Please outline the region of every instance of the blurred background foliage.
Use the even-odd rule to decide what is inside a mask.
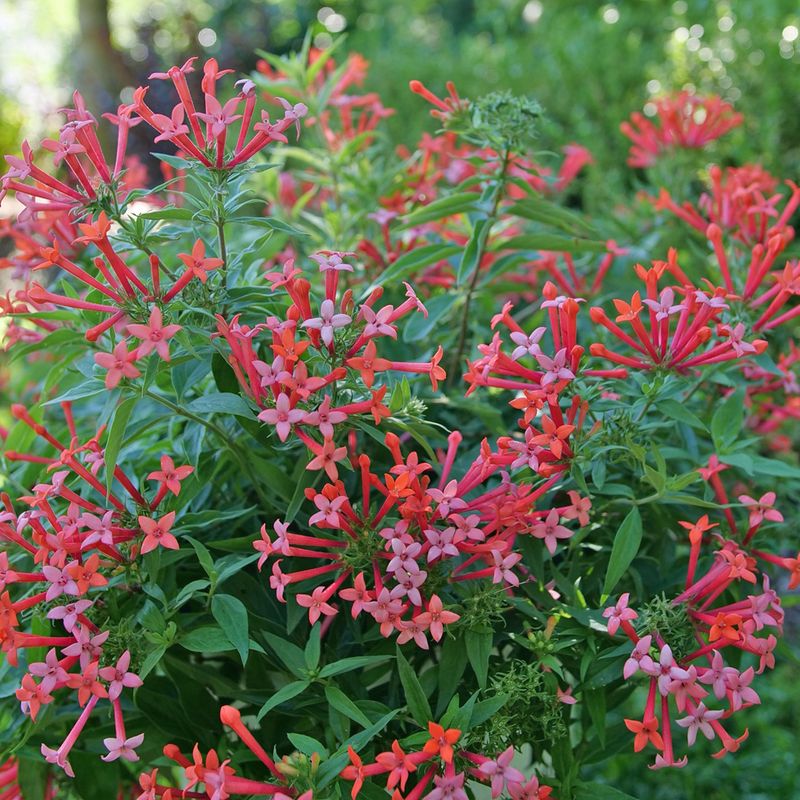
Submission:
[[[592,0],[179,0],[0,0],[0,31],[4,45],[0,73],[0,152],[17,151],[22,136],[37,139],[54,131],[60,121],[56,112],[77,85],[96,114],[117,109],[149,75],[196,54],[216,57],[222,65],[246,73],[256,68],[259,50],[283,53],[297,48],[309,28],[317,46],[326,47],[342,37],[341,49],[360,52],[371,64],[366,87],[379,93],[386,105],[398,111],[385,125],[391,143],[411,145],[433,125],[424,103],[408,91],[408,80],[418,78],[439,94],[452,79],[463,95],[474,97],[498,88],[536,97],[547,112],[541,148],[554,150],[571,140],[589,147],[596,159],[575,199],[594,211],[628,203],[637,187],[637,173],[625,166],[627,142],[619,132],[619,122],[664,91],[683,88],[719,94],[746,115],[746,124],[726,137],[725,163],[756,162],[783,178],[797,178],[800,164],[800,128],[796,121],[796,98],[800,96],[800,6],[796,0],[691,1],[635,0],[606,4]],[[721,762],[696,758],[687,770],[649,773],[643,759],[615,759],[613,753],[588,776],[640,796],[647,786],[659,800],[797,797],[800,699],[796,683],[800,668],[796,613],[788,613],[789,629],[775,675],[761,684],[763,707],[751,716],[751,738],[740,753]],[[627,736],[618,745],[627,751],[631,744]],[[158,104],[157,84],[149,97]]]
[[[793,99],[800,95],[800,7],[795,0],[676,0],[631,0],[606,4],[590,0],[218,0],[0,0],[0,28],[4,28],[3,70],[0,76],[0,144],[12,149],[20,133],[38,137],[56,122],[51,112],[79,85],[94,111],[111,111],[152,73],[198,53],[216,57],[223,64],[245,72],[255,69],[258,49],[281,53],[297,47],[308,28],[322,47],[344,36],[343,49],[361,52],[371,63],[367,88],[379,91],[385,104],[398,110],[386,127],[395,142],[412,144],[430,121],[406,86],[415,77],[441,92],[446,80],[454,80],[462,93],[473,97],[500,87],[537,97],[548,115],[542,146],[555,148],[566,140],[588,145],[598,161],[585,192],[592,203],[612,203],[636,176],[624,168],[626,142],[617,129],[620,121],[661,92],[686,87],[720,94],[745,114],[747,121],[725,148],[741,161],[756,161],[779,174],[796,174],[800,158],[800,136]]]

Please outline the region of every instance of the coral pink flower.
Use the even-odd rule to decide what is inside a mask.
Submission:
[[[291,430],[291,426],[302,421],[307,414],[303,410],[291,407],[289,395],[285,393],[280,393],[277,398],[276,403],[274,408],[265,409],[259,413],[258,419],[263,422],[274,425],[279,438],[282,442],[286,440]]]
[[[313,501],[318,510],[309,520],[309,525],[317,525],[324,522],[325,524],[335,528],[339,527],[340,521],[338,511],[347,501],[347,497],[343,495],[338,496],[331,500],[322,493],[318,493],[313,497]]]
[[[161,469],[150,473],[146,479],[157,481],[163,484],[168,491],[177,496],[180,490],[180,482],[186,478],[194,472],[194,467],[188,465],[184,465],[176,467],[172,458],[168,455],[162,455],[160,462]]]
[[[105,385],[107,389],[112,389],[117,386],[123,377],[131,379],[139,377],[141,373],[133,364],[140,356],[138,348],[128,352],[126,340],[121,340],[114,348],[111,353],[96,353],[93,358],[96,364],[107,371],[105,379]]]
[[[364,606],[372,600],[372,593],[367,589],[363,572],[359,572],[353,582],[353,588],[347,588],[339,591],[339,596],[352,604],[351,611],[352,618],[356,618],[362,610],[366,610]]]
[[[168,342],[182,327],[174,323],[163,327],[162,311],[155,305],[151,311],[148,324],[130,324],[126,327],[129,333],[142,341],[138,348],[138,357],[142,357],[155,350],[164,361],[170,361]]]
[[[77,623],[78,617],[93,605],[92,601],[84,599],[64,605],[60,605],[53,608],[47,613],[47,619],[62,620],[64,627],[67,632],[71,632]]]
[[[139,516],[138,521],[142,531],[146,534],[141,547],[141,553],[145,554],[160,546],[170,549],[179,549],[178,541],[170,531],[175,519],[176,512],[172,511],[157,520],[144,516]]]
[[[749,523],[750,527],[755,527],[761,524],[765,520],[779,522],[784,520],[783,515],[773,507],[776,500],[776,493],[771,491],[764,494],[757,500],[747,495],[741,495],[737,498],[749,510]]]
[[[443,635],[444,627],[442,626],[456,622],[461,617],[454,612],[445,610],[441,600],[438,595],[432,594],[428,603],[427,610],[414,618],[414,621],[429,629],[432,637],[436,642],[440,641]]]
[[[638,615],[636,611],[628,607],[629,597],[629,592],[621,595],[615,606],[607,608],[603,611],[603,616],[608,620],[607,627],[610,635],[614,635],[623,621],[629,621],[637,618]]]
[[[491,780],[491,798],[496,798],[501,795],[508,782],[520,783],[525,780],[525,776],[518,770],[510,765],[514,755],[514,746],[510,746],[495,759],[483,762],[478,768],[480,773]]]
[[[15,696],[20,701],[23,713],[29,714],[32,721],[35,721],[41,706],[52,702],[54,698],[50,695],[47,687],[44,681],[37,685],[31,674],[27,674],[23,676],[20,688],[15,690]]]
[[[67,674],[62,667],[54,648],[48,651],[44,662],[39,662],[30,664],[29,669],[30,674],[40,678],[41,687],[44,693],[48,694],[55,688],[57,684],[66,682],[68,678]]]
[[[144,739],[144,734],[139,734],[132,737],[123,739],[117,738],[105,738],[103,742],[108,751],[107,755],[102,756],[102,760],[106,762],[111,762],[121,758],[126,761],[135,762],[139,760],[139,756],[135,751],[142,743]]]
[[[652,645],[652,635],[648,634],[640,639],[635,645],[630,656],[626,661],[623,668],[623,677],[627,679],[640,670],[651,676],[658,674],[659,670],[649,653]],[[612,617],[612,619],[619,619],[619,617]],[[609,628],[611,624],[611,620],[609,620]],[[632,609],[624,609],[630,611]]]
[[[347,452],[346,447],[336,447],[332,439],[326,439],[320,448],[318,444],[314,450],[316,454],[307,466],[307,470],[319,470],[323,469],[331,480],[336,480],[338,477],[338,470],[335,463],[346,458]]]
[[[298,594],[296,598],[299,605],[308,609],[309,621],[312,625],[316,623],[321,615],[331,616],[337,614],[337,609],[328,603],[327,589],[323,586],[318,586],[313,590],[312,594]]]
[[[511,568],[522,560],[522,555],[519,553],[512,553],[506,556],[497,550],[492,550],[491,553],[494,561],[493,582],[498,583],[504,582],[513,586],[519,586],[519,579]]]
[[[429,755],[437,755],[447,764],[452,763],[454,753],[454,749],[453,745],[457,742],[461,735],[460,729],[444,729],[442,725],[432,722],[428,722],[428,730],[431,738],[425,744],[423,748],[423,752]]]
[[[302,420],[303,424],[318,428],[324,439],[332,438],[334,434],[334,425],[339,424],[347,420],[347,414],[341,411],[331,410],[331,399],[330,395],[326,395],[321,405],[314,411],[305,414]]]
[[[349,315],[341,313],[335,313],[335,307],[333,301],[329,299],[324,299],[321,304],[319,317],[307,319],[302,323],[302,327],[314,330],[319,330],[323,343],[329,347],[332,345],[335,331],[349,324],[353,320]]]
[[[116,665],[102,668],[99,672],[101,678],[109,683],[108,692],[108,697],[112,702],[118,699],[124,688],[137,688],[144,683],[139,676],[128,670],[130,663],[131,655],[129,650],[125,650],[120,657]]]
[[[654,717],[648,717],[641,721],[629,719],[624,720],[625,725],[631,732],[635,734],[634,741],[634,748],[635,752],[639,752],[650,742],[659,750],[663,750],[663,741],[661,736],[658,731],[658,720]]]
[[[708,740],[713,739],[715,734],[711,722],[722,717],[724,712],[720,710],[711,711],[701,702],[694,708],[690,710],[688,716],[677,720],[676,721],[678,725],[687,729],[687,737],[689,746],[694,745],[698,731],[702,733]]]
[[[67,685],[71,688],[78,690],[78,702],[82,708],[92,696],[100,698],[104,698],[108,696],[107,689],[98,681],[98,662],[94,661],[83,669],[83,673],[69,673],[67,681]]]
[[[557,509],[551,509],[548,514],[545,520],[537,522],[531,529],[531,533],[535,538],[543,539],[546,547],[550,554],[554,555],[557,545],[557,540],[570,538],[574,532],[559,524],[560,515]]]
[[[426,759],[423,753],[405,753],[397,740],[393,740],[391,752],[379,753],[376,757],[376,762],[390,772],[386,783],[387,789],[393,789],[399,784],[401,791],[405,791],[406,785],[410,772],[415,771],[418,765]]]
[[[579,492],[575,490],[569,490],[567,493],[570,499],[571,505],[561,510],[561,516],[566,519],[570,520],[577,519],[579,524],[583,527],[589,524],[589,511],[592,505],[590,497],[581,498]]]

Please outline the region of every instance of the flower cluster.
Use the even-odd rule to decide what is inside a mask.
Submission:
[[[257,418],[273,427],[281,443],[287,440],[292,429],[315,456],[308,469],[324,470],[332,481],[339,477],[336,463],[345,457],[345,450],[334,445],[335,426],[345,422],[352,416],[371,414],[376,424],[391,413],[383,402],[388,386],[375,386],[376,374],[389,371],[428,375],[433,389],[447,376],[440,364],[443,350],[439,347],[428,362],[397,361],[378,356],[376,341],[384,338],[397,339],[397,322],[411,312],[428,313],[408,283],[405,300],[396,307],[390,304],[375,308],[384,291],[379,287],[370,293],[360,305],[355,304],[351,288],[338,297],[340,278],[355,269],[347,260],[355,254],[325,251],[312,256],[324,278],[324,298],[318,301],[317,316],[312,306],[311,283],[290,259],[279,272],[267,274],[272,290],[284,290],[291,301],[283,319],[273,316],[252,327],[240,324],[238,316],[229,323],[218,314],[218,332],[230,349],[228,360],[244,392],[262,409]],[[260,352],[259,333],[268,332],[271,343]],[[314,430],[323,441],[319,442],[308,433]]]
[[[0,641],[5,658],[16,667],[23,652],[46,649],[44,661],[29,662],[16,694],[23,712],[35,721],[42,708],[55,701],[55,692],[65,689],[75,693],[81,713],[59,748],[41,745],[43,756],[72,775],[69,755],[99,702],[106,699],[113,709],[114,735],[103,740],[108,751],[103,760],[138,760],[135,750],[142,743],[143,734],[127,737],[121,700],[122,691],[142,686],[142,679],[131,669],[131,651],[119,640],[109,641],[111,631],[104,628],[106,617],[102,597],[118,582],[113,579],[140,554],[158,547],[177,548],[179,543],[169,531],[176,513],[171,512],[156,520],[153,514],[168,492],[178,495],[181,481],[194,471],[190,466],[176,467],[169,456],[162,457],[162,469],[147,477],[159,486],[149,504],[122,469],[115,467],[112,476],[127,495],[125,499],[102,483],[99,477],[104,470],[104,450],[100,443],[102,430],[82,444],[76,429],[71,404],[63,403],[63,411],[71,438],[68,445],[54,436],[22,406],[14,406],[14,415],[58,452],[54,457],[6,451],[6,459],[45,465],[50,480],[34,485],[32,495],[17,498],[29,508],[17,515],[8,495],[3,495],[4,510],[0,515],[0,537],[11,546],[11,559],[8,552],[0,552]],[[39,614],[46,620],[51,633],[24,631]],[[135,518],[126,505],[126,500],[144,513]],[[26,590],[18,600],[12,600],[12,592]],[[63,636],[52,629],[63,628]],[[85,499],[93,494],[99,501]]]
[[[152,74],[171,98],[165,114],[154,90],[141,86],[115,116],[117,153],[107,160],[97,123],[78,94],[57,137],[42,144],[61,171],[51,176],[28,144],[9,163],[1,191],[16,193],[22,211],[0,231],[14,247],[0,262],[16,282],[0,303],[7,371],[0,372],[0,438],[4,443],[0,522],[0,639],[14,759],[0,767],[0,797],[17,798],[26,790],[25,768],[40,756],[44,797],[73,797],[65,772],[82,793],[90,761],[145,763],[94,765],[99,793],[138,800],[272,796],[280,800],[388,794],[395,800],[464,800],[483,791],[495,798],[569,798],[606,757],[606,728],[628,726],[636,752],[655,746],[655,768],[687,763],[675,733],[719,741],[718,756],[739,749],[762,697],[784,623],[782,594],[800,586],[793,504],[800,478],[795,452],[800,405],[796,332],[800,268],[792,256],[800,189],[754,165],[710,166],[705,189],[683,174],[690,158],[669,159],[677,179],[647,188],[644,202],[589,219],[581,174],[595,159],[583,145],[568,143],[552,158],[537,144],[543,112],[535,100],[500,91],[469,100],[448,83],[444,98],[412,80],[442,129],[393,151],[378,133],[390,110],[365,86],[367,63],[355,54],[340,63],[307,40],[298,55],[265,56],[252,76],[234,83],[213,58]],[[702,148],[742,122],[727,102],[683,93],[656,102],[657,120],[635,115],[622,129],[633,142],[629,165],[655,167],[666,154]],[[148,187],[146,169],[127,155],[128,132],[139,128],[177,152],[159,155],[164,183]]]
[[[623,133],[632,143],[627,164],[633,167],[651,167],[664,151],[683,149],[698,149],[719,138],[732,129],[742,124],[743,118],[730,104],[715,96],[702,97],[683,91],[654,100],[656,122],[651,121],[639,112],[632,113],[630,120],[621,123],[620,128]]]
[[[455,728],[446,728],[441,724],[428,722],[428,738],[419,750],[405,751],[396,739],[390,750],[376,754],[374,762],[365,764],[360,756],[350,747],[349,754],[351,764],[342,771],[342,777],[353,783],[351,796],[354,800],[359,794],[367,778],[386,775],[386,792],[396,792],[398,787],[409,799],[440,800],[447,798],[467,800],[466,780],[489,784],[492,799],[505,794],[514,800],[525,798],[543,800],[551,796],[552,788],[541,783],[535,776],[528,778],[512,764],[515,750],[511,746],[494,758],[458,747],[462,732]],[[413,788],[406,788],[411,773],[417,773],[418,777]]]
[[[567,539],[574,533],[560,521],[577,519],[582,526],[588,524],[589,503],[574,491],[567,506],[542,510],[535,508],[536,501],[552,487],[558,476],[535,489],[523,480],[512,482],[507,476],[497,488],[483,486],[492,475],[504,469],[527,466],[535,456],[521,453],[515,442],[501,441],[495,453],[485,443],[480,454],[458,479],[451,476],[462,438],[456,431],[449,436],[447,452],[435,467],[421,459],[415,450],[404,456],[396,435],[386,434],[385,443],[394,463],[383,477],[372,471],[370,458],[363,453],[352,461],[361,476],[352,498],[341,480],[324,485],[320,491],[306,489],[306,495],[316,508],[308,523],[319,531],[317,536],[289,532],[289,525],[277,519],[273,524],[274,540],[263,525],[254,546],[260,554],[259,568],[273,558],[269,583],[282,603],[288,586],[314,581],[313,591],[296,593],[296,602],[307,609],[311,625],[324,616],[329,620],[337,613],[336,598],[349,602],[353,619],[365,612],[375,620],[383,636],[397,635],[400,644],[413,640],[418,647],[429,649],[428,636],[439,643],[446,626],[459,620],[459,614],[444,607],[441,594],[451,594],[466,581],[485,580],[508,590],[520,585],[521,553],[515,552],[514,543],[528,535],[541,540],[552,556],[559,540]],[[323,560],[320,566],[286,572],[286,559]],[[435,487],[431,485],[433,469],[439,477]]]

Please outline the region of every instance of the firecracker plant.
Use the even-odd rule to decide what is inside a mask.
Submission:
[[[800,485],[796,456],[800,392],[796,376],[800,273],[793,243],[800,188],[751,164],[730,165],[724,134],[748,122],[716,96],[665,95],[651,118],[636,113],[620,127],[631,142],[632,194],[626,206],[590,213],[581,207],[580,176],[594,161],[586,146],[545,141],[536,101],[502,92],[470,100],[449,84],[441,97],[415,80],[409,87],[434,117],[421,142],[393,151],[381,131],[390,109],[363,87],[367,63],[306,47],[291,58],[265,54],[256,74],[238,81],[213,60],[190,60],[150,79],[168,83],[174,105],[157,106],[148,85],[106,119],[97,119],[77,92],[58,135],[9,158],[1,189],[19,210],[2,228],[11,290],[1,300],[4,346],[0,555],[1,797],[143,800],[273,798],[603,798],[596,765],[621,749],[657,768],[691,768],[695,758],[736,758],[774,662],[783,624],[781,597],[800,583],[795,517]],[[158,185],[125,149],[131,126],[148,127],[162,175]]]

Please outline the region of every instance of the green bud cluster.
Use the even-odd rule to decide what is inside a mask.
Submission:
[[[538,663],[527,663],[520,660],[513,660],[507,671],[494,678],[492,682],[493,696],[503,696],[507,698],[504,704],[492,717],[469,733],[469,744],[471,749],[480,748],[478,752],[499,753],[511,745],[518,745],[523,742],[536,743],[557,741],[566,735],[566,727],[563,716],[563,707],[551,689],[547,687],[542,669]]]
[[[642,635],[649,633],[658,633],[670,647],[675,658],[679,660],[697,649],[697,642],[695,638],[695,630],[684,604],[675,604],[663,594],[655,597],[643,606],[640,615],[640,623],[637,627]]]

